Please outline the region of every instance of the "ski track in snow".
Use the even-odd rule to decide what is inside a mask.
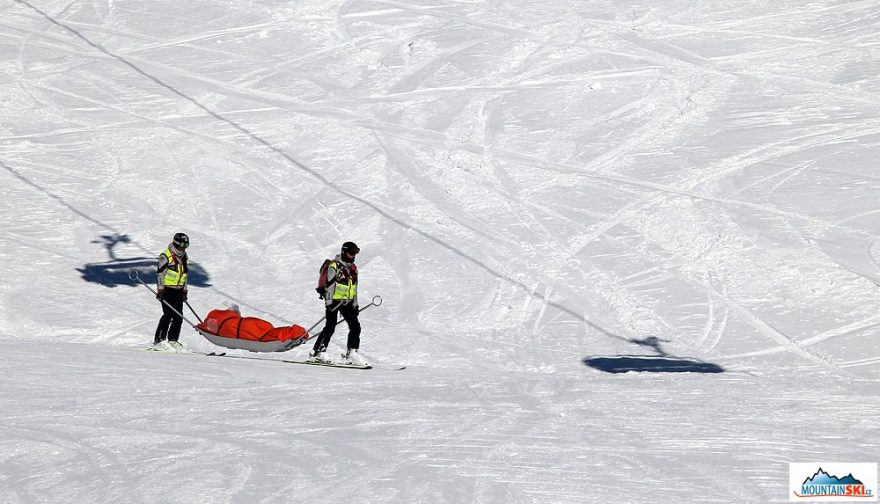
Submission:
[[[644,7],[609,3],[523,2],[504,6],[462,0],[422,3],[387,0],[238,5],[99,2],[0,2],[0,177],[8,191],[0,204],[0,256],[8,282],[0,286],[0,374],[6,377],[0,392],[0,502],[787,502],[787,462],[834,460],[863,462],[880,460],[876,439],[880,265],[876,163],[879,139],[877,10],[874,3],[738,5],[673,1]],[[363,314],[363,353],[377,368],[366,372],[134,351],[151,338],[159,311],[143,287],[117,283],[133,264],[150,264],[173,231],[190,231],[193,257],[209,273],[208,286],[192,288],[191,299],[200,311],[235,301],[252,315],[306,325],[321,314],[312,287],[316,260],[351,238],[362,246],[363,293],[383,295],[384,307]],[[627,357],[650,364],[670,360],[718,366],[720,373],[602,372],[590,362]],[[183,342],[197,350],[216,349],[183,326]],[[98,280],[84,281],[87,267],[97,267]]]

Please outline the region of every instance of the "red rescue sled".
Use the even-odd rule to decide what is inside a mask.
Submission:
[[[194,327],[201,334],[212,343],[219,346],[232,349],[241,349],[253,352],[280,352],[287,351],[307,341],[311,337],[304,328],[295,324],[291,326],[275,327],[267,321],[253,317],[243,317],[236,311],[229,309],[216,309],[209,312],[204,321]]]

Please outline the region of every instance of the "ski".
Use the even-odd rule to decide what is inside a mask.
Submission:
[[[278,362],[289,364],[294,364],[318,366],[351,369],[360,369],[401,370],[406,369],[406,365],[396,366],[386,366],[382,365],[377,367],[372,365],[360,366],[335,362],[323,362],[304,360],[273,359],[258,357],[253,357],[234,355],[230,355],[223,353],[204,354],[210,356],[213,356],[249,360],[269,361]]]
[[[147,347],[145,348],[139,348],[127,349],[130,350],[147,352],[166,355],[189,355],[195,353],[188,350],[168,350],[158,349],[151,347]]]
[[[147,347],[145,348],[140,348],[128,349],[130,350],[141,351],[167,355],[189,355],[212,356],[225,356],[225,353],[217,353],[213,352],[209,353],[191,350],[189,349],[159,349],[152,347]]]
[[[359,369],[364,370],[377,368],[372,365],[361,365],[346,364],[341,362],[323,361],[296,360],[278,359],[272,359],[260,357],[252,357],[226,354],[226,352],[203,352],[188,350],[173,351],[169,350],[154,349],[153,347],[130,349],[131,350],[151,352],[153,353],[171,355],[189,355],[213,357],[220,357],[247,360],[270,361],[284,363],[339,368],[350,369]],[[404,364],[400,366],[379,366],[378,369],[393,370],[402,370],[407,368]]]
[[[355,369],[372,369],[372,365],[359,365],[340,363],[329,361],[320,361],[298,360],[281,360],[281,362],[293,364],[300,364],[318,366],[331,367]]]

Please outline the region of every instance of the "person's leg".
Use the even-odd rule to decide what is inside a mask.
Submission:
[[[177,342],[179,338],[181,326],[183,321],[181,315],[183,312],[183,289],[170,289],[166,289],[166,299],[169,303],[178,313],[171,311],[171,320],[167,335],[168,342]]]
[[[349,327],[348,339],[347,344],[348,349],[358,350],[359,348],[361,328],[358,318],[359,313],[357,308],[351,304],[347,304],[340,309],[343,317]]]
[[[316,353],[325,351],[333,334],[334,334],[338,319],[338,314],[339,310],[335,309],[339,302],[335,301],[329,305],[326,305],[325,312],[326,318],[324,327],[316,341],[313,349],[313,353]]]
[[[158,323],[154,336],[154,345],[155,345],[164,340],[168,339],[169,324],[170,324],[174,315],[172,310],[164,302],[160,302],[163,310],[163,314]],[[166,295],[170,289],[166,289]]]
[[[157,325],[154,336],[153,344],[155,345],[162,341],[166,339],[166,335],[171,318],[164,312]],[[166,308],[164,304],[162,308]]]

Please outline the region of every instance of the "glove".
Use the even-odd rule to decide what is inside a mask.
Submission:
[[[156,294],[156,298],[161,301],[164,297],[164,287],[159,287]]]
[[[187,299],[188,290],[184,289],[182,295],[182,299],[184,302],[188,300]]]

